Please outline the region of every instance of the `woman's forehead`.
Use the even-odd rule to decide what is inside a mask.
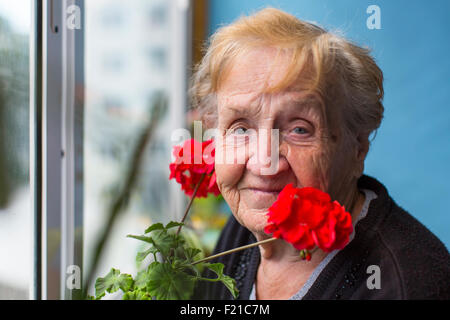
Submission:
[[[246,51],[230,60],[224,70],[218,88],[218,92],[234,93],[235,92],[254,92],[259,91],[263,92],[269,88],[273,87],[283,80],[288,72],[289,63],[287,63],[288,59],[282,59],[279,52],[275,48],[265,47],[257,47]]]
[[[302,77],[302,72],[290,83],[285,81],[292,65],[286,52],[280,53],[278,49],[267,47],[254,48],[235,58],[231,61],[216,94],[217,99],[219,116],[248,115],[259,113],[264,105],[266,109],[270,106],[270,113],[276,114],[280,111],[294,111],[304,110],[313,111],[318,115],[324,115],[325,107],[321,98],[311,87],[309,80]]]
[[[255,107],[263,103],[288,105],[315,106],[321,105],[321,99],[315,93],[305,89],[295,89],[289,88],[288,90],[284,90],[272,93],[255,91],[243,92],[218,92],[218,103],[219,107],[224,107],[233,111],[239,112],[246,107]]]

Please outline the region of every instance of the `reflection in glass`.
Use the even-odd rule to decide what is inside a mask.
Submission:
[[[30,296],[28,288],[31,280],[32,262],[31,221],[32,217],[30,208],[29,169],[29,37],[31,1],[24,0],[14,1],[0,0],[0,166],[0,299],[26,299]]]
[[[109,207],[121,191],[127,175],[129,162],[140,136],[149,123],[152,103],[159,92],[163,92],[167,96],[169,85],[168,55],[170,42],[170,27],[167,14],[170,1],[162,0],[139,0],[125,1],[98,0],[85,2],[86,27],[85,32],[85,106],[84,128],[84,248],[83,261],[85,271],[89,267],[98,236],[105,226]],[[169,210],[169,166],[171,151],[170,133],[165,131],[168,120],[165,115],[158,123],[154,137],[150,144],[146,146],[144,164],[138,175],[138,180],[124,212],[116,223],[96,273],[96,277],[106,275],[112,266],[130,274],[136,274],[135,256],[140,244],[132,239],[126,238],[127,234],[141,234],[152,221],[166,222],[171,218],[168,214]]]

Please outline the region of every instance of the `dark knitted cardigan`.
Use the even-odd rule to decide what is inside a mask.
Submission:
[[[443,243],[424,226],[394,202],[383,185],[373,178],[365,175],[358,180],[358,188],[372,190],[379,196],[371,201],[367,215],[356,226],[354,239],[330,261],[320,274],[303,299],[450,299],[450,255]],[[220,262],[225,264],[225,273],[236,280],[240,293],[238,299],[249,299],[260,260],[260,250],[256,247],[218,258],[211,262]],[[230,217],[220,237],[214,253],[220,252],[257,241],[252,233],[238,223],[234,217]],[[222,283],[207,283],[199,285],[194,297],[198,299],[234,299]],[[376,265],[380,267],[381,289],[368,289],[367,281],[371,274],[366,271],[369,265]],[[208,270],[206,276],[215,277]]]

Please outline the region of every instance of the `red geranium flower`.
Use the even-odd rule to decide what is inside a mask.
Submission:
[[[330,252],[336,249],[342,249],[349,241],[349,237],[353,230],[351,215],[336,201],[332,202],[330,196],[326,193],[320,190],[310,187],[298,188],[294,188],[292,184],[288,184],[280,193],[277,199],[269,209],[268,216],[268,224],[265,229],[265,233],[272,233],[275,238],[281,238],[290,243],[298,250],[311,250],[317,246],[326,252]],[[306,258],[310,258],[307,253]]]
[[[197,185],[200,181],[203,174],[205,174],[204,180],[200,185],[195,196],[198,197],[207,197],[208,193],[212,193],[217,196],[220,192],[216,183],[216,176],[214,170],[214,162],[215,152],[213,139],[201,143],[193,139],[190,139],[185,141],[182,147],[176,145],[173,149],[173,153],[175,157],[175,161],[169,165],[170,171],[170,175],[169,179],[174,179],[180,184],[182,189],[188,196],[192,196]]]

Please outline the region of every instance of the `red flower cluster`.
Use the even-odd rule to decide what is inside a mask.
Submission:
[[[198,197],[207,197],[208,193],[212,193],[217,196],[220,192],[216,183],[216,176],[214,170],[214,162],[215,152],[213,140],[208,140],[201,143],[193,139],[190,139],[185,141],[182,147],[178,146],[174,146],[173,153],[175,157],[175,161],[169,165],[170,171],[170,175],[169,179],[175,179],[181,186],[182,190],[189,196],[193,195],[195,188],[200,181],[203,174],[205,174],[204,180],[199,187],[195,196]]]
[[[336,201],[332,202],[330,196],[326,193],[312,187],[294,188],[292,184],[288,184],[280,193],[277,199],[269,209],[268,216],[268,224],[265,229],[265,233],[273,233],[274,237],[283,239],[290,243],[298,250],[311,250],[316,246],[326,252],[330,252],[336,249],[341,249],[345,247],[349,241],[349,237],[353,230],[351,215]]]

